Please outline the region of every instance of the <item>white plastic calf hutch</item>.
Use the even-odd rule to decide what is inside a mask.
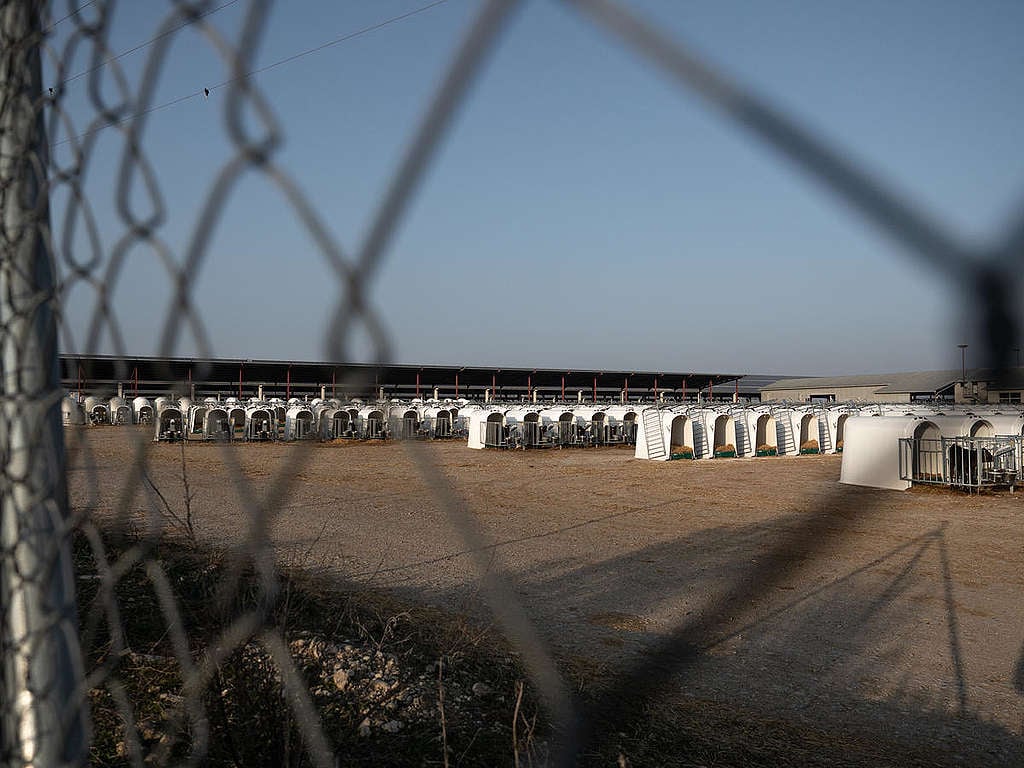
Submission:
[[[115,396],[109,402],[109,410],[111,423],[115,425],[131,425],[133,422],[131,407],[121,397]]]
[[[284,439],[290,441],[315,438],[316,434],[314,415],[310,409],[300,405],[293,405],[287,409],[286,416]]]
[[[204,424],[206,413],[209,408],[205,405],[198,405],[190,408],[185,414],[186,434],[189,439],[200,439],[204,429]]]
[[[590,407],[578,407],[573,409],[581,444],[588,445],[602,445],[608,442],[609,432],[607,428],[607,418],[604,410]]]
[[[110,413],[108,404],[95,396],[89,396],[85,398],[84,408],[86,417],[89,423],[94,425],[110,423]]]
[[[616,444],[634,444],[636,439],[637,421],[637,415],[634,408],[627,406],[610,406],[605,411],[607,422],[607,428],[608,442]]]
[[[448,439],[454,436],[452,412],[449,408],[436,405],[429,405],[421,408],[421,431],[432,439]]]
[[[777,436],[777,450],[780,455],[797,455],[803,452],[816,453],[820,451],[818,428],[818,417],[814,412],[804,408],[779,408],[774,410],[773,414],[776,420]]]
[[[132,402],[134,421],[137,424],[148,424],[153,422],[155,412],[153,405],[147,398],[141,397],[135,397]]]
[[[227,409],[218,405],[207,407],[202,427],[202,435],[205,440],[229,440],[233,438],[233,429]]]
[[[941,431],[936,423],[918,416],[859,416],[851,416],[844,424],[844,445],[840,479],[841,483],[885,489],[904,490],[911,486],[911,480],[901,478],[900,459],[900,438],[917,438],[924,441],[941,440]],[[910,458],[914,465],[914,473],[923,476],[942,472],[941,461],[936,467],[926,453]]]
[[[155,441],[175,441],[185,439],[185,425],[182,411],[176,406],[166,405],[158,410],[155,421]]]
[[[275,398],[270,400],[268,404],[274,416],[274,422],[277,428],[279,438],[283,438],[287,411],[287,407],[283,399]]]
[[[506,438],[509,447],[540,447],[546,444],[540,413],[536,407],[520,407],[509,408],[505,413]]]
[[[257,405],[251,405],[244,412],[244,439],[251,442],[260,442],[276,440],[278,434],[275,410],[269,406]],[[236,427],[232,423],[232,431]]]
[[[321,440],[331,440],[354,437],[354,432],[351,427],[351,419],[348,411],[333,404],[320,406],[315,413],[318,426],[318,433]]]
[[[389,424],[392,437],[399,439],[412,439],[420,436],[420,412],[414,407],[407,407],[400,404],[395,404],[391,406]]]
[[[1024,434],[1024,416],[1017,414],[995,414],[984,417],[991,424],[995,434],[1000,436],[1007,435],[1020,435]]]
[[[364,439],[384,439],[387,437],[386,430],[387,425],[383,410],[374,406],[365,406],[359,410],[359,420],[361,437]]]
[[[649,407],[642,410],[637,425],[634,454],[636,458],[660,461],[667,461],[673,458],[692,458],[694,441],[693,423],[688,414],[682,409]]]
[[[745,408],[733,410],[733,414],[735,426],[737,455],[746,457],[753,456],[769,456],[777,454],[777,431],[775,419],[769,409],[761,408]]]
[[[859,409],[847,406],[824,409],[819,415],[819,444],[821,453],[837,453],[842,452],[844,445],[845,424],[850,417],[859,413]]]
[[[466,419],[467,431],[467,446],[472,449],[483,449],[485,446],[484,436],[485,424],[489,413],[486,409],[474,408],[472,409],[462,409],[462,416]]]
[[[567,446],[573,444],[576,440],[577,429],[575,416],[572,412],[564,408],[541,409],[540,415],[541,427],[547,442],[560,446]]]
[[[507,440],[504,414],[501,410],[487,409],[471,410],[468,419],[468,448],[481,449],[487,447],[507,447]]]
[[[64,426],[77,426],[84,425],[86,421],[85,413],[78,401],[66,395],[61,401],[62,419]]]
[[[712,408],[690,409],[689,414],[693,421],[694,457],[707,459],[719,456],[735,456],[736,433],[735,422],[732,416],[720,410]]]

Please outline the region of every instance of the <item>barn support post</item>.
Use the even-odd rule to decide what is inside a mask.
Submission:
[[[290,374],[291,366],[289,365],[286,371],[286,399],[285,397],[286,404],[290,399]],[[241,398],[241,386],[240,389],[240,393],[239,397]]]
[[[627,403],[629,402],[629,378],[628,376],[624,378],[624,402]]]
[[[561,399],[564,403],[565,399],[565,375],[562,375],[561,380]]]
[[[492,383],[491,394],[492,400],[496,400],[496,374],[492,374]]]
[[[713,382],[709,380],[709,387],[708,385],[709,393],[708,398],[709,402],[713,402]]]
[[[682,401],[685,402],[687,395],[687,387],[688,381],[687,377],[684,377],[682,387]]]
[[[658,399],[658,379],[656,376],[654,379],[654,398],[656,402]]]
[[[597,399],[597,375],[593,379],[593,391],[592,402],[596,405]]]
[[[336,398],[336,368],[332,370],[332,398]]]
[[[455,398],[458,399],[459,395],[459,376],[457,372],[455,374]]]
[[[88,759],[88,715],[80,646],[68,525],[64,440],[60,402],[62,396],[55,307],[58,294],[51,240],[46,169],[49,163],[44,125],[40,43],[44,38],[40,16],[44,3],[0,1],[0,291],[0,446],[5,459],[3,483],[0,490],[0,682],[0,762],[42,768],[85,764]]]
[[[238,396],[239,401],[242,399],[243,379],[243,366],[240,366],[239,371]]]
[[[420,372],[418,371],[416,375],[416,383],[415,394],[416,398],[420,398]]]

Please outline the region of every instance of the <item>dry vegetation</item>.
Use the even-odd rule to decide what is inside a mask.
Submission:
[[[678,625],[718,605],[715,598],[795,531],[807,515],[824,511],[835,520],[799,571],[747,604],[731,606],[728,626],[707,643],[702,660],[667,698],[646,704],[627,719],[600,723],[603,743],[584,765],[680,765],[1019,765],[1023,716],[1018,660],[1024,625],[1019,607],[1024,559],[1019,536],[1022,498],[1006,494],[968,497],[929,489],[899,494],[837,486],[838,456],[656,463],[634,461],[625,449],[501,453],[470,451],[458,443],[428,446],[493,540],[493,567],[507,569],[581,701],[595,700],[619,665],[641,655]],[[145,555],[120,578],[116,592],[127,647],[113,659],[106,618],[91,606],[99,588],[94,544],[76,540],[76,565],[92,666],[106,664],[133,704],[137,736],[123,727],[112,685],[94,691],[95,764],[128,764],[133,753],[181,757],[196,742],[195,724],[173,728],[183,692],[182,673],[147,564],[158,562],[172,587],[194,660],[244,611],[259,606],[287,640],[330,744],[346,765],[543,765],[554,739],[514,653],[493,630],[466,550],[400,446],[375,444],[314,445],[294,468],[297,446],[148,446],[148,480],[128,503],[130,529],[114,524],[131,457],[125,430],[94,429],[71,441],[73,504],[97,523],[107,562],[134,550]],[[212,765],[305,765],[300,729],[268,652],[256,634],[221,664],[201,693]],[[244,489],[260,498],[285,475],[295,484],[275,509],[270,532],[283,580],[270,607],[251,568],[226,590],[227,567],[244,551],[250,523],[236,485],[235,461]]]

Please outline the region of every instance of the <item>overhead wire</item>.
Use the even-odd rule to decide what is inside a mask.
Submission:
[[[448,2],[448,0],[433,0],[435,1],[407,12],[397,15],[289,56],[262,67],[257,68],[236,77],[230,78],[212,86],[204,87],[166,102],[124,116],[71,137],[52,143],[50,148],[56,148],[72,141],[81,139],[106,128],[123,124],[133,119],[160,111],[201,96],[208,96],[215,91],[325,49],[364,35],[430,10]]]
[[[216,7],[199,14],[186,18],[181,24],[166,31],[146,41],[107,59],[60,82],[59,86],[64,86],[109,64],[146,47],[181,29],[228,7],[236,4],[240,0],[230,0]]]
[[[51,23],[47,28],[43,30],[44,35],[51,32],[57,25],[78,14],[82,10],[90,6],[95,4],[98,0],[87,0],[89,1],[78,6],[70,13]]]

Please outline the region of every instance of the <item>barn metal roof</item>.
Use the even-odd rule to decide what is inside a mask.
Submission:
[[[834,389],[848,387],[862,387],[875,386],[877,394],[918,393],[934,393],[942,391],[961,380],[962,370],[949,370],[855,375],[831,377],[813,377],[781,379],[761,388],[764,391],[799,389]],[[992,369],[967,369],[967,380],[982,381],[990,381],[996,376]]]
[[[561,393],[563,385],[567,396],[583,389],[588,395],[596,387],[601,398],[616,394],[627,385],[634,394],[662,391],[679,395],[685,385],[689,393],[721,387],[720,394],[735,392],[738,379],[740,396],[758,396],[758,381],[748,383],[742,374],[705,372],[532,368],[495,366],[391,365],[297,361],[144,357],[124,357],[100,355],[61,355],[61,373],[64,386],[72,390],[81,382],[84,389],[110,389],[137,381],[148,390],[169,389],[186,382],[196,384],[205,390],[230,390],[262,384],[277,391],[289,386],[296,391],[325,386],[352,394],[371,394],[383,387],[387,396],[412,396],[418,388],[421,394],[429,394],[434,387],[442,388],[445,397],[453,396],[457,382],[460,396],[481,396],[484,389],[496,385],[499,396],[516,397],[534,389],[547,396]]]

